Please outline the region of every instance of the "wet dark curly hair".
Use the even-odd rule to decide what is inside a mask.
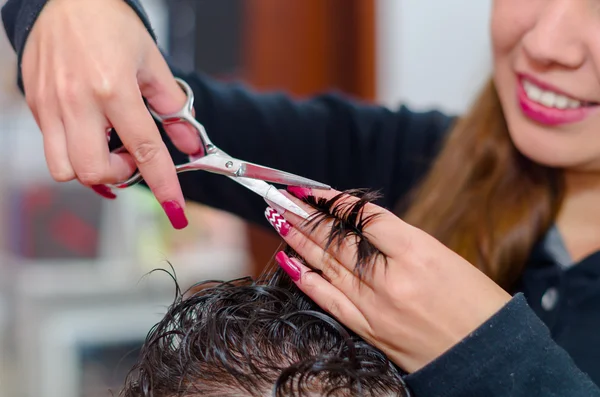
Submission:
[[[203,282],[184,294],[178,289],[176,299],[161,322],[151,330],[141,351],[139,361],[127,377],[121,397],[186,397],[205,396],[209,397],[320,396],[342,397],[359,396],[409,396],[400,371],[382,352],[370,345],[326,313],[298,289],[284,272],[271,270],[256,280],[244,278],[226,282]],[[361,273],[382,254],[370,243],[363,233],[363,229],[372,218],[362,217],[362,207],[376,197],[372,193],[346,192],[361,198],[352,205],[344,203],[340,196],[330,200],[305,199],[320,212],[311,221],[318,224],[332,219],[330,244],[352,235],[358,238],[357,272]],[[297,256],[289,247],[285,249],[290,256]]]

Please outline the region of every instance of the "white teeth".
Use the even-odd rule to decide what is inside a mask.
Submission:
[[[539,101],[539,102],[547,107],[554,107],[554,103],[557,96],[554,93],[546,91],[544,92],[543,92]]]
[[[523,86],[528,97],[532,100],[536,102],[539,102],[543,92],[541,89],[531,83],[527,81],[523,81]]]
[[[555,100],[554,105],[556,108],[561,109],[566,109],[569,105],[569,99],[563,96],[558,96]]]
[[[539,103],[547,107],[551,107],[559,109],[564,109],[569,108],[573,109],[582,107],[582,102],[553,92],[544,90],[530,82],[524,79],[523,86],[526,94],[528,98],[537,103]]]

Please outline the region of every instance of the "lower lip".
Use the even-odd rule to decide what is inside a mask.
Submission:
[[[562,109],[550,108],[535,102],[528,98],[525,91],[521,80],[519,80],[517,94],[520,107],[525,116],[532,120],[545,125],[554,126],[582,121],[592,113],[598,109],[598,106],[583,107],[575,109]]]

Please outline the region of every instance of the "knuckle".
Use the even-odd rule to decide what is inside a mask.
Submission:
[[[441,244],[431,237],[418,230],[414,233],[409,233],[402,245],[402,251],[400,255],[402,265],[405,272],[409,272],[413,274],[432,270],[439,264],[438,249]]]
[[[397,246],[397,251],[400,256],[406,258],[408,263],[413,262],[409,259],[411,259],[415,252],[414,247],[414,229],[411,227],[401,236],[396,240]]]
[[[325,304],[323,308],[325,310],[335,317],[339,319],[341,312],[341,306],[339,302],[337,300],[333,299],[329,299]]]
[[[413,280],[410,280],[394,278],[394,280],[389,280],[386,287],[384,289],[390,297],[394,300],[405,301],[407,302],[416,301],[419,294],[419,290],[418,283]]]
[[[298,283],[299,288],[308,296],[315,301],[319,300],[317,299],[321,294],[322,289],[320,286],[320,280],[321,276],[317,273],[313,271],[302,272],[300,279]]]
[[[43,108],[44,112],[42,112],[48,116],[46,118],[54,119],[59,114],[52,114],[57,111],[54,101],[49,95],[39,94],[35,100],[35,104],[33,106],[37,111],[39,108],[41,114]]]
[[[104,173],[85,171],[87,172],[81,172],[77,174],[79,181],[83,184],[87,186],[90,186],[104,183],[105,182]]]
[[[61,87],[57,92],[58,97],[61,102],[68,105],[72,105],[79,104],[82,91],[81,90],[76,83],[68,83],[61,86]]]
[[[69,168],[63,167],[57,168],[59,167],[51,167],[49,170],[52,178],[57,182],[68,182],[74,179],[75,179],[75,174],[73,170]]]
[[[322,260],[322,265],[320,267],[324,274],[331,280],[335,279],[339,279],[342,275],[341,266],[330,254],[325,253]]]
[[[360,284],[361,280],[357,277],[355,277],[352,273],[348,272],[343,272],[345,273],[340,276],[339,283],[341,285],[345,285],[350,286],[354,288],[356,288],[360,287]]]
[[[33,99],[33,106],[43,109],[47,109],[50,104],[51,106],[51,102],[50,100],[47,96],[43,94],[38,94],[40,95],[36,95],[35,99]]]
[[[309,251],[310,247],[310,241],[305,237],[292,228],[286,239],[289,245],[293,247],[298,253],[304,253]]]
[[[118,94],[118,90],[115,88],[116,86],[112,79],[108,78],[100,78],[92,87],[95,98],[105,101],[113,100]]]
[[[161,149],[158,143],[148,141],[144,141],[137,144],[132,152],[130,152],[136,163],[140,165],[143,165],[151,163],[156,159],[159,154]]]

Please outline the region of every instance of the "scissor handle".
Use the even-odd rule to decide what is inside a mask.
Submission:
[[[171,124],[182,122],[189,123],[197,132],[204,150],[204,155],[215,153],[218,149],[214,145],[209,138],[203,125],[196,120],[193,115],[194,94],[191,88],[186,82],[179,78],[175,78],[176,81],[186,94],[186,102],[182,108],[176,112],[168,114],[160,114],[149,106],[149,110],[154,119],[159,122],[164,126]],[[128,180],[107,186],[121,189],[129,187],[141,182],[143,178],[140,172],[136,171]],[[182,172],[190,162],[176,166],[178,172]]]
[[[176,112],[168,114],[160,114],[150,107],[149,110],[153,117],[164,126],[171,124],[182,122],[186,122],[192,125],[197,132],[202,144],[204,148],[205,154],[209,154],[214,150],[214,146],[209,138],[203,125],[196,120],[193,115],[194,93],[190,86],[183,80],[179,78],[175,78],[176,81],[186,94],[186,102],[182,108]]]

